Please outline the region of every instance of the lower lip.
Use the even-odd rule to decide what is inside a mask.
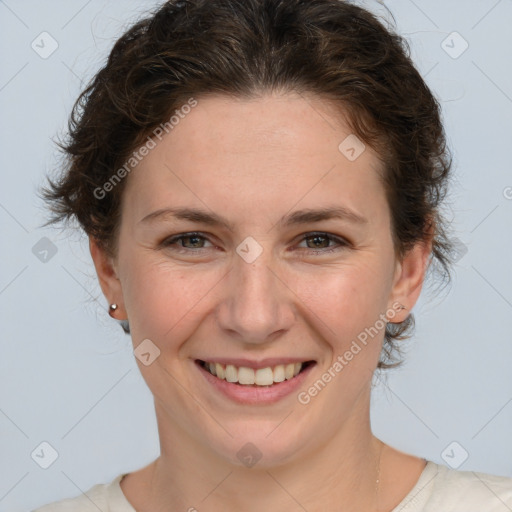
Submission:
[[[213,375],[208,371],[202,367],[198,361],[194,361],[195,365],[207,381],[216,389],[229,398],[238,403],[255,405],[256,404],[270,404],[274,403],[298,390],[305,380],[316,363],[310,364],[296,376],[291,379],[276,383],[268,387],[260,386],[242,385],[228,382]]]

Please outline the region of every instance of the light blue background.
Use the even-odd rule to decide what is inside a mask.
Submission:
[[[22,511],[88,490],[91,486],[144,466],[159,455],[159,446],[152,397],[137,369],[129,340],[106,313],[106,303],[97,284],[85,239],[77,232],[70,234],[51,229],[40,229],[45,212],[35,193],[44,175],[58,164],[55,147],[49,138],[65,130],[70,109],[81,88],[99,68],[115,40],[135,19],[158,3],[135,1],[19,1],[0,1],[0,54],[1,163],[0,220],[2,231],[2,263],[0,269],[1,346],[0,367],[0,511]],[[505,0],[460,1],[392,0],[385,2],[396,18],[398,29],[411,43],[415,62],[442,104],[449,142],[453,150],[455,179],[448,212],[458,237],[469,249],[456,265],[452,288],[439,297],[422,296],[415,308],[417,335],[407,343],[406,366],[377,382],[372,405],[372,424],[376,435],[396,448],[445,464],[444,449],[456,440],[470,455],[458,469],[512,476],[512,201],[510,152],[512,145],[512,2]],[[36,464],[30,454],[44,440],[57,450],[59,457],[46,471]],[[453,60],[440,45],[452,31],[458,31],[470,46],[459,58]],[[33,40],[45,30],[58,42],[58,49],[45,60],[30,47]],[[59,251],[44,264],[31,251],[43,235],[51,239]],[[366,6],[387,16],[377,2],[364,2]]]

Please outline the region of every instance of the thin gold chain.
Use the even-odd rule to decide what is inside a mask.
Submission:
[[[381,447],[379,451],[379,454],[377,468],[376,491],[376,503],[375,512],[378,512],[379,508],[379,490],[380,478],[381,464],[381,460],[382,452],[384,447],[384,443],[381,442]]]

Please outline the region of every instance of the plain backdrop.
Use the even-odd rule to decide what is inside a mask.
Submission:
[[[79,92],[103,63],[115,39],[137,18],[161,2],[126,0],[56,1],[0,0],[0,127],[1,166],[0,209],[2,260],[0,268],[1,347],[0,364],[0,511],[27,511],[50,501],[75,496],[98,483],[110,482],[116,475],[143,467],[160,454],[152,397],[135,364],[130,339],[106,313],[107,305],[97,284],[85,238],[78,232],[41,228],[46,212],[36,193],[45,175],[58,165],[57,151],[51,139],[65,131],[71,107]],[[510,152],[512,145],[511,2],[506,0],[392,0],[384,2],[396,19],[397,29],[411,44],[413,60],[442,105],[448,139],[454,155],[454,182],[446,211],[459,241],[453,284],[440,295],[423,293],[414,310],[417,326],[415,338],[404,343],[406,362],[403,368],[376,379],[371,412],[374,434],[397,448],[458,469],[512,476],[512,178]],[[361,4],[391,19],[378,1]]]

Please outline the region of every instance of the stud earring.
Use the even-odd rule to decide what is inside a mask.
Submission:
[[[123,330],[126,334],[129,334],[130,332],[129,324],[128,320],[118,320],[116,319],[121,326]],[[117,304],[114,303],[109,305],[109,309],[108,312],[111,317],[115,319],[114,315],[118,308]]]
[[[389,318],[388,320],[386,316],[385,324],[393,324],[402,323],[400,322],[392,322]],[[407,308],[401,304],[400,305],[400,309],[399,307],[398,312],[402,311],[403,310],[407,310]],[[392,318],[396,315],[394,314],[393,314]]]

